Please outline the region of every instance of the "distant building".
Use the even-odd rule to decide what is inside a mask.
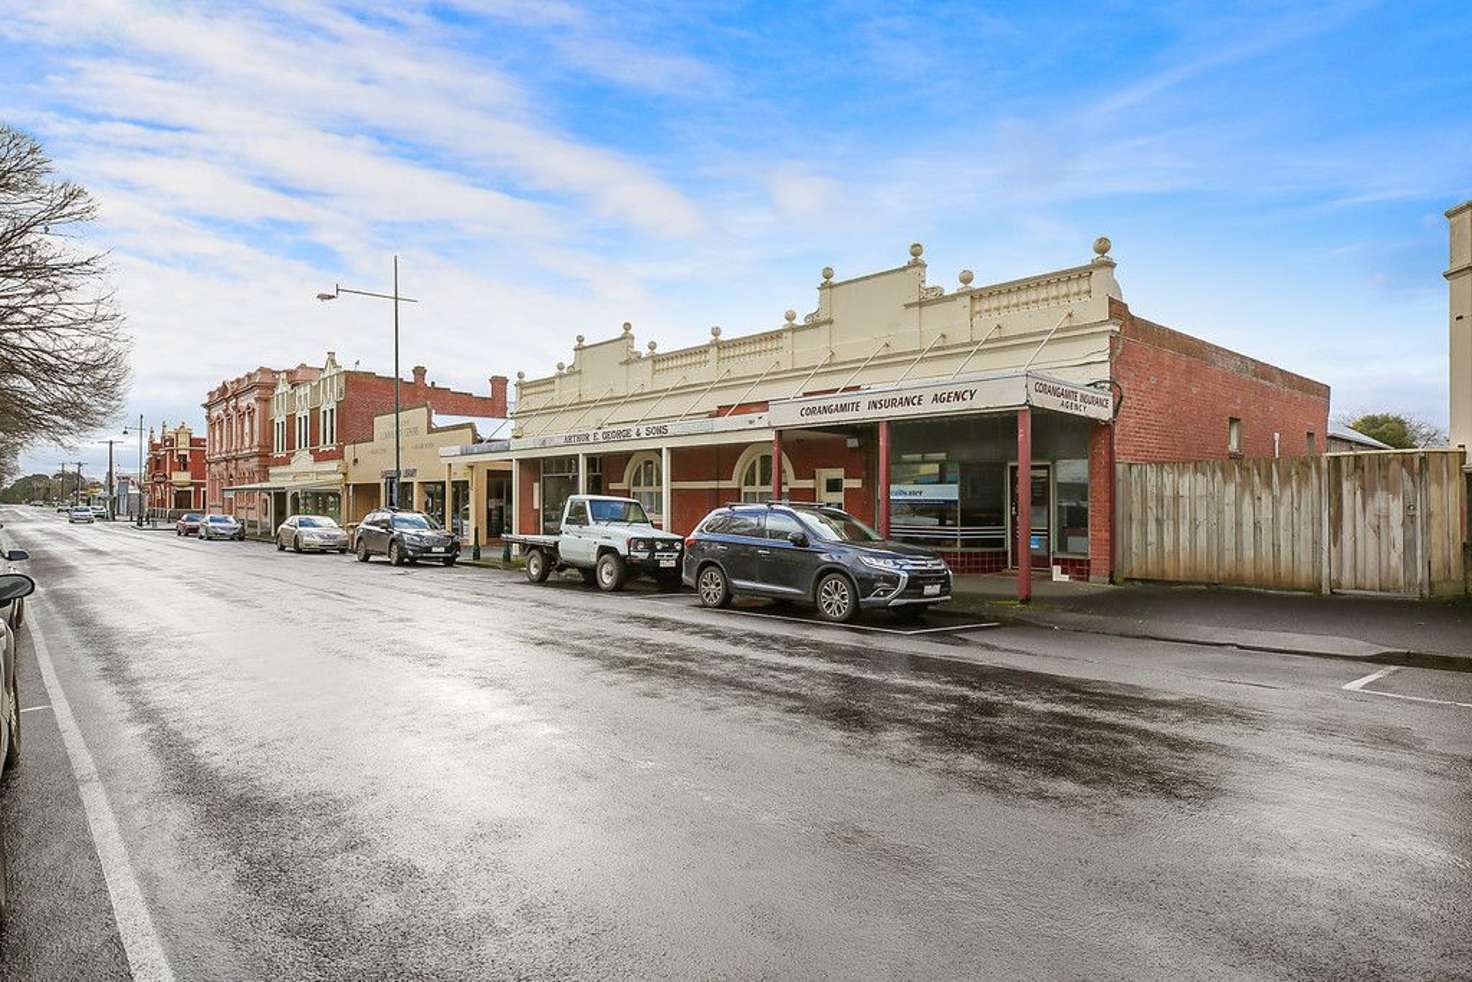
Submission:
[[[157,435],[151,430],[149,436],[146,481],[149,509],[161,512],[204,509],[206,504],[206,438],[194,436],[188,424],[180,423],[171,430],[164,423]]]
[[[1385,443],[1345,426],[1331,424],[1328,431],[1327,452],[1364,452],[1395,449]]]
[[[256,522],[261,531],[271,531],[290,514],[316,513],[344,520],[343,496],[345,480],[344,445],[374,440],[376,416],[388,412],[391,426],[396,381],[390,376],[344,368],[329,350],[322,367],[301,365],[289,370],[260,369],[212,392],[207,407],[219,428],[221,476],[217,490],[227,509]],[[437,413],[482,419],[506,417],[507,377],[491,376],[486,396],[450,389],[427,380],[427,368],[416,365],[400,384],[400,403],[407,419],[409,409],[422,405]],[[417,475],[406,472],[399,500],[403,508],[423,499],[416,492]],[[390,501],[394,495],[392,468],[381,475],[377,500]],[[429,494],[437,494],[443,487],[442,473]]]

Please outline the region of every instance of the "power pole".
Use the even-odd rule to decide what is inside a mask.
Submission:
[[[109,457],[107,477],[107,509],[109,521],[115,517],[115,501],[116,497],[114,457],[114,440],[110,439],[107,441],[109,453]]]

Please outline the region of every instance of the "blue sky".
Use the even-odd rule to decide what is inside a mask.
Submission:
[[[385,289],[393,252],[402,254],[404,289],[423,300],[404,320],[404,366],[424,362],[437,382],[481,389],[491,373],[540,375],[568,356],[574,335],[611,336],[625,319],[662,348],[779,325],[784,308],[812,309],[821,266],[833,265],[842,277],[902,263],[910,240],[924,241],[931,281],[951,287],[963,266],[988,283],[1087,261],[1094,236],[1110,235],[1125,297],[1135,312],[1332,384],[1336,413],[1388,408],[1446,421],[1445,209],[1472,196],[1472,4],[1454,3],[745,4],[522,2],[478,0],[370,5],[290,0],[211,4],[93,0],[0,3],[0,118],[41,138],[65,175],[88,185],[103,207],[94,240],[113,250],[116,283],[136,340],[132,416],[198,422],[206,389],[257,364],[320,363],[326,350],[380,372],[391,368],[388,312],[369,302],[317,304],[312,295],[333,284]],[[51,470],[59,459],[106,460],[103,448],[36,448],[26,463]]]

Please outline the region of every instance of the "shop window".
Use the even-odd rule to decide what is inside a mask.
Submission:
[[[746,502],[759,502],[772,500],[772,474],[773,458],[769,452],[753,458],[743,472],[740,483],[741,491],[741,501]]]
[[[1089,463],[1087,459],[1074,460],[1060,460],[1055,463],[1055,554],[1087,556],[1089,551]]]
[[[567,500],[576,490],[578,461],[576,455],[568,455],[543,459],[539,487],[542,534],[555,534],[559,531],[563,509]]]
[[[660,459],[650,456],[636,462],[630,478],[630,496],[639,501],[648,516],[657,524],[662,523],[662,492]]]

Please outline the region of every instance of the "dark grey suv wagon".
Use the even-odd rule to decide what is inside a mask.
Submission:
[[[952,575],[944,560],[928,549],[882,539],[876,532],[846,512],[832,507],[788,502],[730,504],[711,512],[687,539],[682,571],[683,583],[694,588],[703,606],[723,607],[735,596],[744,595],[812,604],[821,618],[838,623],[852,620],[861,609],[885,608],[902,617],[915,617],[930,606],[951,599]]]

